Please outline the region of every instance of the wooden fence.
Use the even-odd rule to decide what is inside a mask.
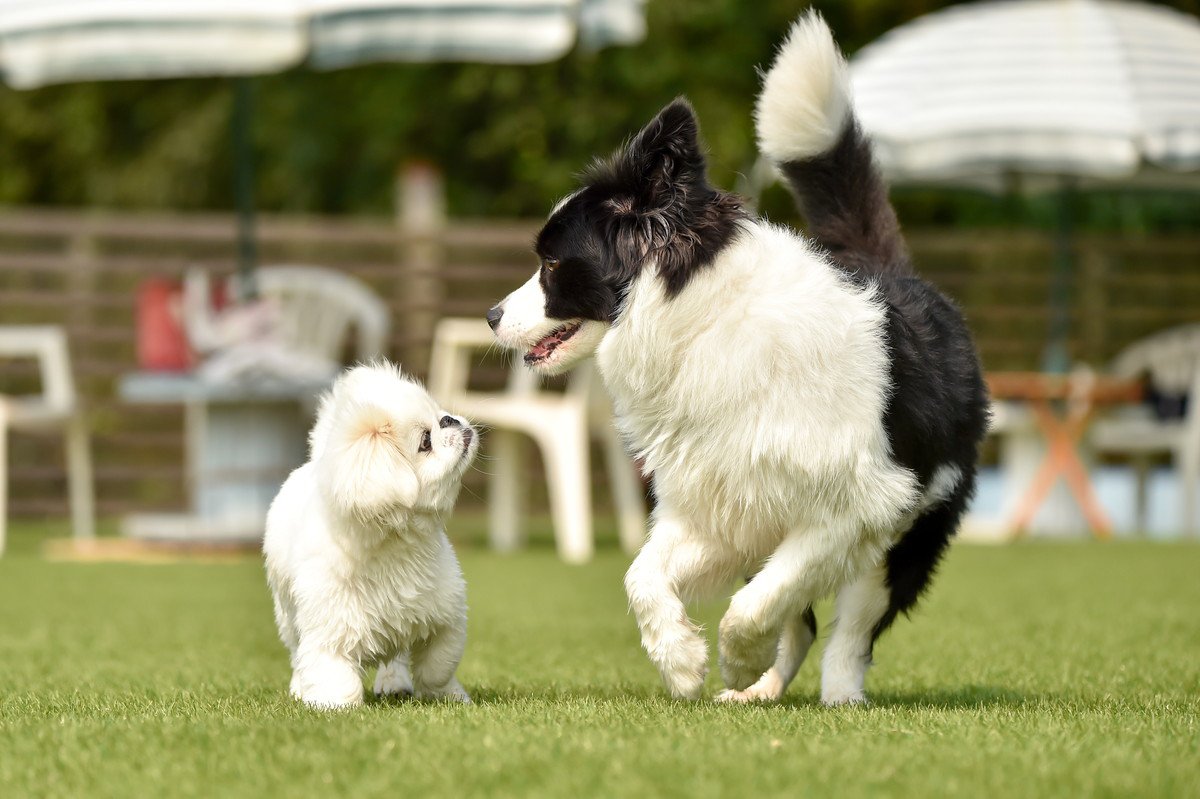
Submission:
[[[203,267],[220,276],[235,269],[235,221],[228,215],[161,215],[0,209],[0,324],[60,324],[69,331],[75,374],[92,420],[100,513],[179,508],[183,495],[181,412],[175,407],[127,407],[114,397],[115,378],[136,368],[134,304],[137,286],[150,276],[181,277],[190,267]],[[454,221],[448,224],[401,215],[399,222],[260,216],[258,227],[260,262],[318,264],[343,270],[366,280],[389,304],[394,315],[391,354],[420,376],[425,372],[433,324],[441,315],[481,317],[492,303],[525,280],[535,265],[529,248],[537,221]],[[960,302],[968,314],[988,368],[1036,368],[1046,338],[1053,244],[1049,237],[1025,231],[908,231],[910,244],[921,270]],[[1127,239],[1108,236],[1082,236],[1076,241],[1078,266],[1072,288],[1072,351],[1075,357],[1101,366],[1123,345],[1166,326],[1200,320],[1200,238]],[[11,512],[18,515],[62,512],[65,493],[61,448],[53,439],[16,436],[11,448]],[[0,362],[0,393],[29,390],[37,378],[30,363]]]

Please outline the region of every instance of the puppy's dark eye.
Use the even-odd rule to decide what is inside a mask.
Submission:
[[[423,433],[423,434],[419,448],[419,452],[428,452],[432,449],[431,431],[427,428]]]
[[[552,272],[556,269],[559,263],[558,259],[547,257],[542,257],[541,262],[542,267],[546,270]]]

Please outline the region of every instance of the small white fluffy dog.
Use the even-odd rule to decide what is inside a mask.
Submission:
[[[363,670],[378,665],[374,693],[470,701],[455,675],[466,641],[466,590],[459,564],[444,531],[443,519],[453,508],[462,475],[477,449],[477,435],[465,420],[440,410],[426,390],[389,363],[376,363],[346,371],[323,398],[310,437],[310,461],[290,474],[268,512],[264,545],[266,569],[280,635],[291,654],[291,694],[312,706],[332,709],[363,702]]]

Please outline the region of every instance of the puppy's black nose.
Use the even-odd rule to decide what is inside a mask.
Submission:
[[[492,330],[496,329],[503,315],[503,311],[499,306],[495,306],[488,311],[486,315],[487,322]]]
[[[458,426],[459,424],[458,420],[449,415],[445,415],[440,419],[439,424],[440,428],[446,428],[452,426]]]

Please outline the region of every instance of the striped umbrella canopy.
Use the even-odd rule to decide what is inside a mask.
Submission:
[[[506,63],[536,63],[560,58],[579,40],[588,47],[634,43],[644,38],[643,0],[253,0],[0,0],[0,75],[9,85],[24,89],[75,81],[261,74],[304,64],[317,69],[332,69],[377,61],[465,61]]]
[[[461,61],[492,63],[535,63],[563,57],[577,42],[588,49],[639,42],[646,35],[642,0],[0,0],[0,79],[19,90],[79,81],[254,75],[279,71],[301,65],[322,71],[381,61],[412,62]],[[253,224],[253,168],[248,133],[252,94],[248,81],[238,79],[232,123],[236,163],[235,188],[239,214],[238,261],[246,286],[252,286],[251,271],[256,257]]]
[[[856,105],[863,123],[875,140],[879,159],[894,182],[955,182],[996,185],[1015,172],[1035,180],[1041,177],[1172,183],[1185,173],[1200,169],[1200,19],[1167,8],[1117,0],[1009,0],[958,5],[917,19],[894,30],[861,50],[850,64]]]
[[[1076,186],[1092,183],[1200,185],[1200,20],[1167,8],[1119,0],[991,0],[956,6],[921,17],[890,32],[857,53],[850,66],[857,113],[873,139],[881,166],[894,183],[956,184],[1001,190],[1017,184],[1028,190],[1055,189],[1059,200],[1055,260],[1048,300],[1049,326],[1042,367],[1056,373],[1069,368],[1070,298],[1073,282],[1072,199]]]

